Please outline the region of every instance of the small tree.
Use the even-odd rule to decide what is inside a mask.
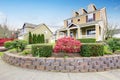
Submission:
[[[44,34],[41,34],[41,43],[45,43],[45,39]]]
[[[104,26],[103,32],[103,36],[105,37],[102,37],[106,40],[110,38],[112,38],[115,33],[116,28],[117,30],[118,25],[110,24],[108,24],[105,28]]]
[[[118,38],[119,39],[115,38],[111,38],[110,40],[109,38],[107,42],[109,46],[113,53],[117,50],[120,49],[120,39]]]
[[[34,42],[36,45],[37,41],[37,36],[38,35],[34,34]]]
[[[38,34],[37,39],[37,43],[41,43],[41,36],[42,35]]]
[[[33,39],[32,37],[33,43],[34,45],[35,41],[35,34],[33,34]]]
[[[32,44],[33,42],[32,35],[30,31],[29,33],[29,44]]]

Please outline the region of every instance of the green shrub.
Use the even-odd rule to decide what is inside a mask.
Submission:
[[[29,32],[29,44],[32,44],[33,42],[33,40],[31,32]]]
[[[32,46],[32,54],[33,56],[44,57],[50,57],[52,54],[52,50],[53,46],[52,45],[44,44],[35,44],[33,45]]]
[[[96,39],[92,38],[84,38],[82,39],[77,39],[82,43],[95,43],[96,41]]]
[[[23,50],[22,53],[22,55],[26,55],[31,54],[31,51],[29,50]]]
[[[109,48],[109,46],[104,46],[104,54],[112,54],[112,53]]]
[[[120,38],[110,38],[112,39],[108,39],[107,42],[107,43],[114,54],[115,51],[120,49]]]
[[[27,44],[28,43],[24,40],[17,40],[13,41],[13,48],[16,48],[17,52],[22,51],[24,50]]]
[[[93,43],[89,44],[91,43],[85,43],[83,44],[82,45],[81,50],[80,54],[82,54],[80,55],[86,57],[95,56],[103,56],[104,54],[104,48],[103,44]]]
[[[8,41],[4,43],[4,47],[9,49],[13,47],[13,45],[12,41]]]

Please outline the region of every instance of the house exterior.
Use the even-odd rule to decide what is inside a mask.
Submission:
[[[78,11],[75,11],[73,12],[73,16],[72,17],[65,20],[64,21],[64,27],[58,30],[57,29],[57,34],[56,38],[58,39],[62,37],[67,36],[73,37],[77,39],[86,38],[95,38],[97,42],[98,41],[102,41],[103,39],[103,35],[105,27],[106,29],[107,21],[106,8],[97,9],[94,4],[92,4],[88,5],[88,6],[87,10],[86,10],[82,8]]]
[[[114,33],[113,37],[116,38],[120,38],[120,29],[116,29],[114,32]]]
[[[17,30],[19,31],[18,39],[23,39],[27,40],[29,35],[29,31],[30,32],[33,34],[44,34],[45,38],[45,42],[49,42],[50,39],[52,35],[52,31],[44,24],[34,25],[35,24],[25,23],[24,24],[22,28],[22,29]]]

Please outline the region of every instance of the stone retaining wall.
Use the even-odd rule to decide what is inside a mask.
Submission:
[[[104,57],[83,57],[67,58],[53,58],[55,57],[46,58],[42,57],[44,58],[27,57],[19,56],[9,53],[5,53],[3,57],[1,58],[5,61],[10,64],[24,68],[35,69],[41,70],[44,71],[51,71],[66,72],[88,72],[101,71],[105,71],[107,70],[120,68],[120,55],[102,56]]]

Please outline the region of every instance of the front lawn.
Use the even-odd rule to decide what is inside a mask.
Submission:
[[[3,56],[4,53],[2,52],[0,52],[0,57]]]

